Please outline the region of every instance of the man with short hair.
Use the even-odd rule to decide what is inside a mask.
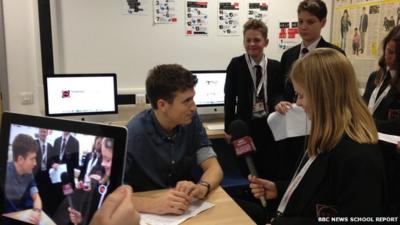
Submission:
[[[326,24],[327,10],[326,4],[321,0],[304,0],[299,3],[297,10],[299,34],[303,42],[285,51],[281,58],[281,63],[283,75],[282,77],[284,86],[282,95],[284,100],[275,105],[275,110],[284,115],[292,106],[292,103],[295,103],[297,97],[294,90],[293,85],[289,78],[290,71],[294,63],[299,59],[303,58],[308,52],[318,48],[332,48],[337,50],[344,54],[346,53],[338,47],[324,40],[324,39],[321,35],[321,31]],[[278,143],[280,155],[279,160],[280,165],[278,171],[277,179],[282,180],[286,180],[290,179],[295,171],[295,167],[300,159],[304,152],[304,136],[286,139]]]
[[[127,166],[125,180],[127,184],[131,185],[135,191],[147,191],[156,189],[171,188],[166,194],[157,198],[148,198],[133,196],[133,202],[139,211],[160,214],[181,214],[185,212],[193,199],[204,199],[209,192],[218,186],[222,178],[223,174],[205,130],[196,112],[196,105],[193,99],[195,94],[194,87],[197,82],[197,77],[181,66],[176,64],[157,66],[151,70],[146,81],[146,91],[152,107],[140,113],[130,120],[127,126],[128,130]],[[196,184],[191,177],[192,168],[198,164],[204,172]]]
[[[33,209],[33,210],[28,219],[32,224],[38,224],[40,220],[42,207],[42,203],[36,183],[32,172],[36,164],[37,145],[31,136],[24,134],[18,134],[15,138],[12,144],[13,161],[8,163],[7,167],[5,189],[5,195],[6,199],[5,204],[5,213],[19,211],[27,209]]]
[[[302,40],[301,43],[285,51],[281,58],[281,62],[283,77],[286,81],[284,89],[284,100],[275,106],[275,110],[281,112],[286,112],[291,103],[296,101],[296,98],[293,86],[288,77],[294,62],[303,57],[310,51],[314,50],[316,48],[333,48],[345,54],[343,50],[336,46],[328,42],[321,36],[321,32],[325,25],[327,20],[327,8],[325,3],[321,0],[304,0],[299,3],[297,11],[298,17],[298,24],[299,34]]]

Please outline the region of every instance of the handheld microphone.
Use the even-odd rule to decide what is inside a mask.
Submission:
[[[236,155],[240,157],[244,157],[248,168],[250,172],[250,174],[258,178],[258,174],[256,168],[252,159],[250,155],[251,153],[256,151],[256,149],[254,143],[252,139],[248,134],[249,133],[247,124],[243,121],[239,119],[237,119],[232,122],[229,127],[229,131],[232,137],[232,143],[235,150]],[[260,199],[262,206],[265,207],[268,205],[264,196],[261,196]]]
[[[67,199],[68,201],[69,207],[75,209],[75,206],[74,208],[71,196],[74,192],[72,186],[70,182],[70,177],[68,173],[67,172],[63,172],[61,175],[61,179],[62,189],[64,195]]]

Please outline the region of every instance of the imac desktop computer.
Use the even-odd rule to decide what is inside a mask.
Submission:
[[[206,122],[205,126],[210,130],[223,130],[224,128],[223,118],[224,114],[224,90],[226,75],[226,71],[222,70],[204,70],[200,71],[192,71],[193,75],[197,75],[198,82],[194,89],[196,93],[194,99],[197,107],[197,111],[201,119]]]
[[[86,120],[96,122],[108,122],[117,117],[118,109],[116,98],[117,98],[117,87],[116,74],[56,74],[45,78],[44,86],[45,102],[45,116],[62,117],[75,120]]]
[[[226,71],[222,70],[203,70],[201,71],[192,71],[193,75],[197,76],[198,81],[195,87],[195,95],[194,100],[197,106],[197,110],[199,115],[222,114],[224,113],[224,88],[226,76]]]

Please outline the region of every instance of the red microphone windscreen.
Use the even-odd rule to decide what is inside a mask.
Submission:
[[[65,195],[69,195],[74,193],[72,192],[74,192],[72,187],[70,183],[69,183],[62,185],[63,193]]]
[[[253,152],[255,149],[255,147],[253,143],[252,138],[248,136],[243,136],[245,137],[239,138],[237,139],[232,142],[233,145],[237,156],[242,156],[249,153]]]

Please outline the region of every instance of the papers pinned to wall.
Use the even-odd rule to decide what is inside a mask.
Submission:
[[[153,8],[154,24],[173,24],[177,23],[176,10],[176,1],[174,0],[154,0],[153,3]]]
[[[185,10],[186,8],[185,19],[185,32],[187,36],[204,36],[208,35],[208,2],[206,1],[186,1],[186,5]]]
[[[218,5],[218,12],[217,17],[218,23],[217,34],[221,36],[236,36],[241,35],[241,30],[242,28],[240,24],[239,9],[240,9],[238,1],[219,0]]]

